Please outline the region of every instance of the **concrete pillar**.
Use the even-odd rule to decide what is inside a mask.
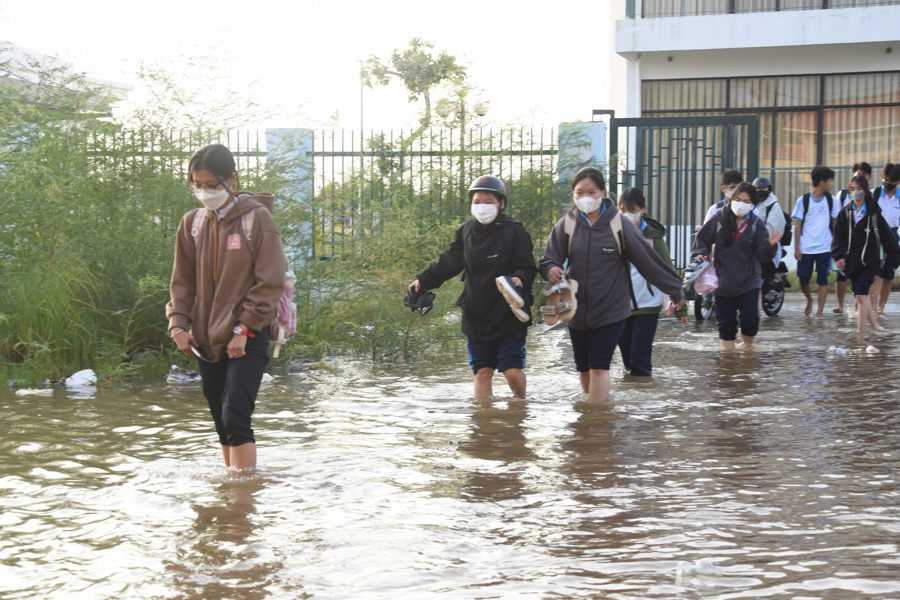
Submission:
[[[269,176],[278,186],[273,191],[276,196],[276,203],[288,202],[300,204],[300,214],[307,217],[287,231],[286,224],[281,224],[283,229],[282,236],[286,254],[293,265],[304,262],[313,256],[313,188],[314,166],[312,157],[314,133],[311,129],[279,129],[266,129],[266,165]]]

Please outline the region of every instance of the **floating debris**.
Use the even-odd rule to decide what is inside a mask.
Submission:
[[[321,361],[314,363],[309,366],[309,370],[318,370],[339,371],[343,370],[343,361],[339,358],[326,358]]]
[[[38,389],[26,388],[16,390],[15,394],[18,396],[36,395],[37,396],[52,396],[53,392],[52,388]]]
[[[90,369],[86,369],[77,372],[67,377],[62,380],[63,385],[68,387],[73,386],[79,386],[94,385],[97,381],[97,377],[94,371]]]
[[[200,375],[198,371],[185,369],[172,365],[171,369],[166,377],[166,382],[170,384],[188,384],[197,383],[201,381]]]

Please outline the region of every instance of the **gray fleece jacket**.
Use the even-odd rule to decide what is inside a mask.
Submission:
[[[581,330],[594,329],[626,319],[631,315],[632,308],[629,287],[628,266],[619,255],[609,221],[619,211],[608,198],[603,204],[605,208],[593,226],[578,209],[569,212],[577,219],[571,245],[572,253],[569,257],[569,244],[565,231],[565,215],[556,223],[548,239],[544,256],[540,259],[539,272],[546,281],[549,269],[555,266],[562,268],[568,258],[567,278],[578,282],[576,314],[569,323],[570,327]],[[676,304],[683,299],[681,278],[675,272],[644,239],[642,232],[628,219],[622,218],[622,230],[626,257],[648,281],[670,297]]]

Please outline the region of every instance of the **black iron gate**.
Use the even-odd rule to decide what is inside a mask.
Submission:
[[[721,199],[720,174],[729,169],[738,169],[749,182],[757,176],[759,160],[759,117],[751,116],[634,118],[610,118],[610,165],[609,169],[610,189],[617,194],[627,187],[641,188],[647,200],[647,213],[667,226],[667,240],[676,268],[683,268],[688,261],[694,228],[700,225],[710,205]]]

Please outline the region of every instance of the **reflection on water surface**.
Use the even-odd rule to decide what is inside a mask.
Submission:
[[[146,380],[111,389],[55,391],[52,398],[0,396],[4,426],[0,449],[0,598],[462,598],[900,598],[900,540],[897,381],[900,316],[891,314],[887,332],[868,339],[883,352],[846,359],[826,354],[828,345],[854,346],[853,323],[843,318],[807,320],[790,305],[780,318],[764,321],[757,352],[724,357],[716,348],[714,325],[660,325],[651,381],[623,376],[619,362],[613,366],[613,402],[599,407],[582,402],[563,330],[532,335],[528,347],[529,401],[473,401],[464,355],[419,365],[417,370],[348,362],[344,373],[314,372],[305,377],[282,372],[261,394],[255,421],[262,469],[251,477],[225,473],[199,387],[180,388]],[[676,564],[707,558],[718,567],[713,574],[675,577]]]

